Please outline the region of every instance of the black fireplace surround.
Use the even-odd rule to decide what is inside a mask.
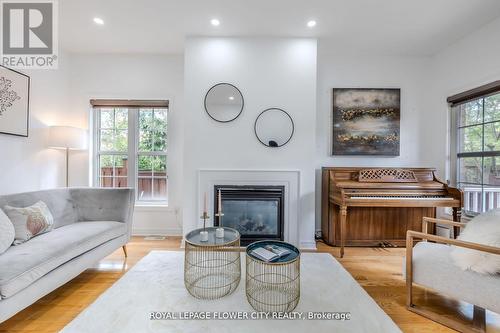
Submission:
[[[283,236],[284,222],[284,186],[255,186],[245,185],[241,186],[223,185],[214,185],[214,212],[217,213],[218,209],[218,191],[221,190],[223,218],[214,217],[214,226],[221,226],[230,227],[239,231],[241,235],[241,245],[245,246],[255,241],[267,239],[276,240],[284,240]]]

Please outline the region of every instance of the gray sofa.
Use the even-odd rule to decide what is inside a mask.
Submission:
[[[69,188],[15,194],[0,196],[0,208],[6,206],[25,207],[33,204],[40,200],[46,203],[54,218],[54,229],[47,233],[37,236],[18,246],[12,246],[0,256],[0,322],[4,321],[37,300],[75,277],[95,263],[127,243],[130,239],[132,219],[135,198],[133,189]]]

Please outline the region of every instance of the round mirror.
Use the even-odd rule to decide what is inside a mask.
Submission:
[[[267,147],[281,147],[290,141],[294,132],[294,124],[290,115],[282,109],[274,108],[269,108],[271,109],[264,110],[256,119],[254,127],[255,133],[259,141]]]
[[[207,114],[213,119],[219,122],[230,122],[237,118],[242,112],[244,104],[244,100],[240,90],[233,85],[228,83],[220,83],[210,88],[205,97],[204,103]]]

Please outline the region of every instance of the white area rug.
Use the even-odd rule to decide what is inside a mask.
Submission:
[[[145,257],[76,318],[64,328],[62,332],[102,332],[181,332],[224,333],[235,332],[239,333],[272,332],[303,332],[318,333],[323,332],[382,333],[400,332],[397,326],[339,263],[330,254],[304,253],[301,257],[301,299],[295,311],[305,316],[310,312],[350,312],[351,320],[274,320],[270,319],[254,320],[150,320],[151,311],[165,312],[204,311],[253,312],[245,297],[245,274],[244,253],[242,253],[242,278],[237,290],[232,294],[220,299],[211,301],[199,300],[191,296],[185,289],[183,279],[183,252],[163,251],[153,251]]]

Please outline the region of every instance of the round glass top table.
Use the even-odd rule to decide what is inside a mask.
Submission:
[[[188,233],[185,238],[186,243],[188,243],[194,246],[220,246],[226,243],[231,243],[236,241],[240,239],[240,235],[238,231],[234,229],[226,227],[223,227],[224,231],[224,238],[216,238],[216,231],[217,227],[208,227],[204,228],[196,229]],[[205,231],[204,230],[208,232],[208,241],[201,241],[201,231]]]
[[[246,248],[246,293],[247,299],[250,304],[256,311],[267,312],[288,312],[293,311],[298,304],[300,299],[300,252],[294,245],[281,241],[265,240],[252,243]],[[269,249],[276,251],[285,251],[288,253],[273,260],[267,261],[255,255],[253,251],[260,248]]]
[[[184,278],[185,287],[192,296],[202,299],[216,299],[231,294],[236,289],[239,284],[241,276],[240,247],[240,235],[238,231],[231,228],[223,227],[225,236],[220,238],[216,237],[216,227],[207,227],[207,228],[196,229],[185,235],[185,243]],[[208,232],[208,240],[203,242],[201,234],[202,230]]]

